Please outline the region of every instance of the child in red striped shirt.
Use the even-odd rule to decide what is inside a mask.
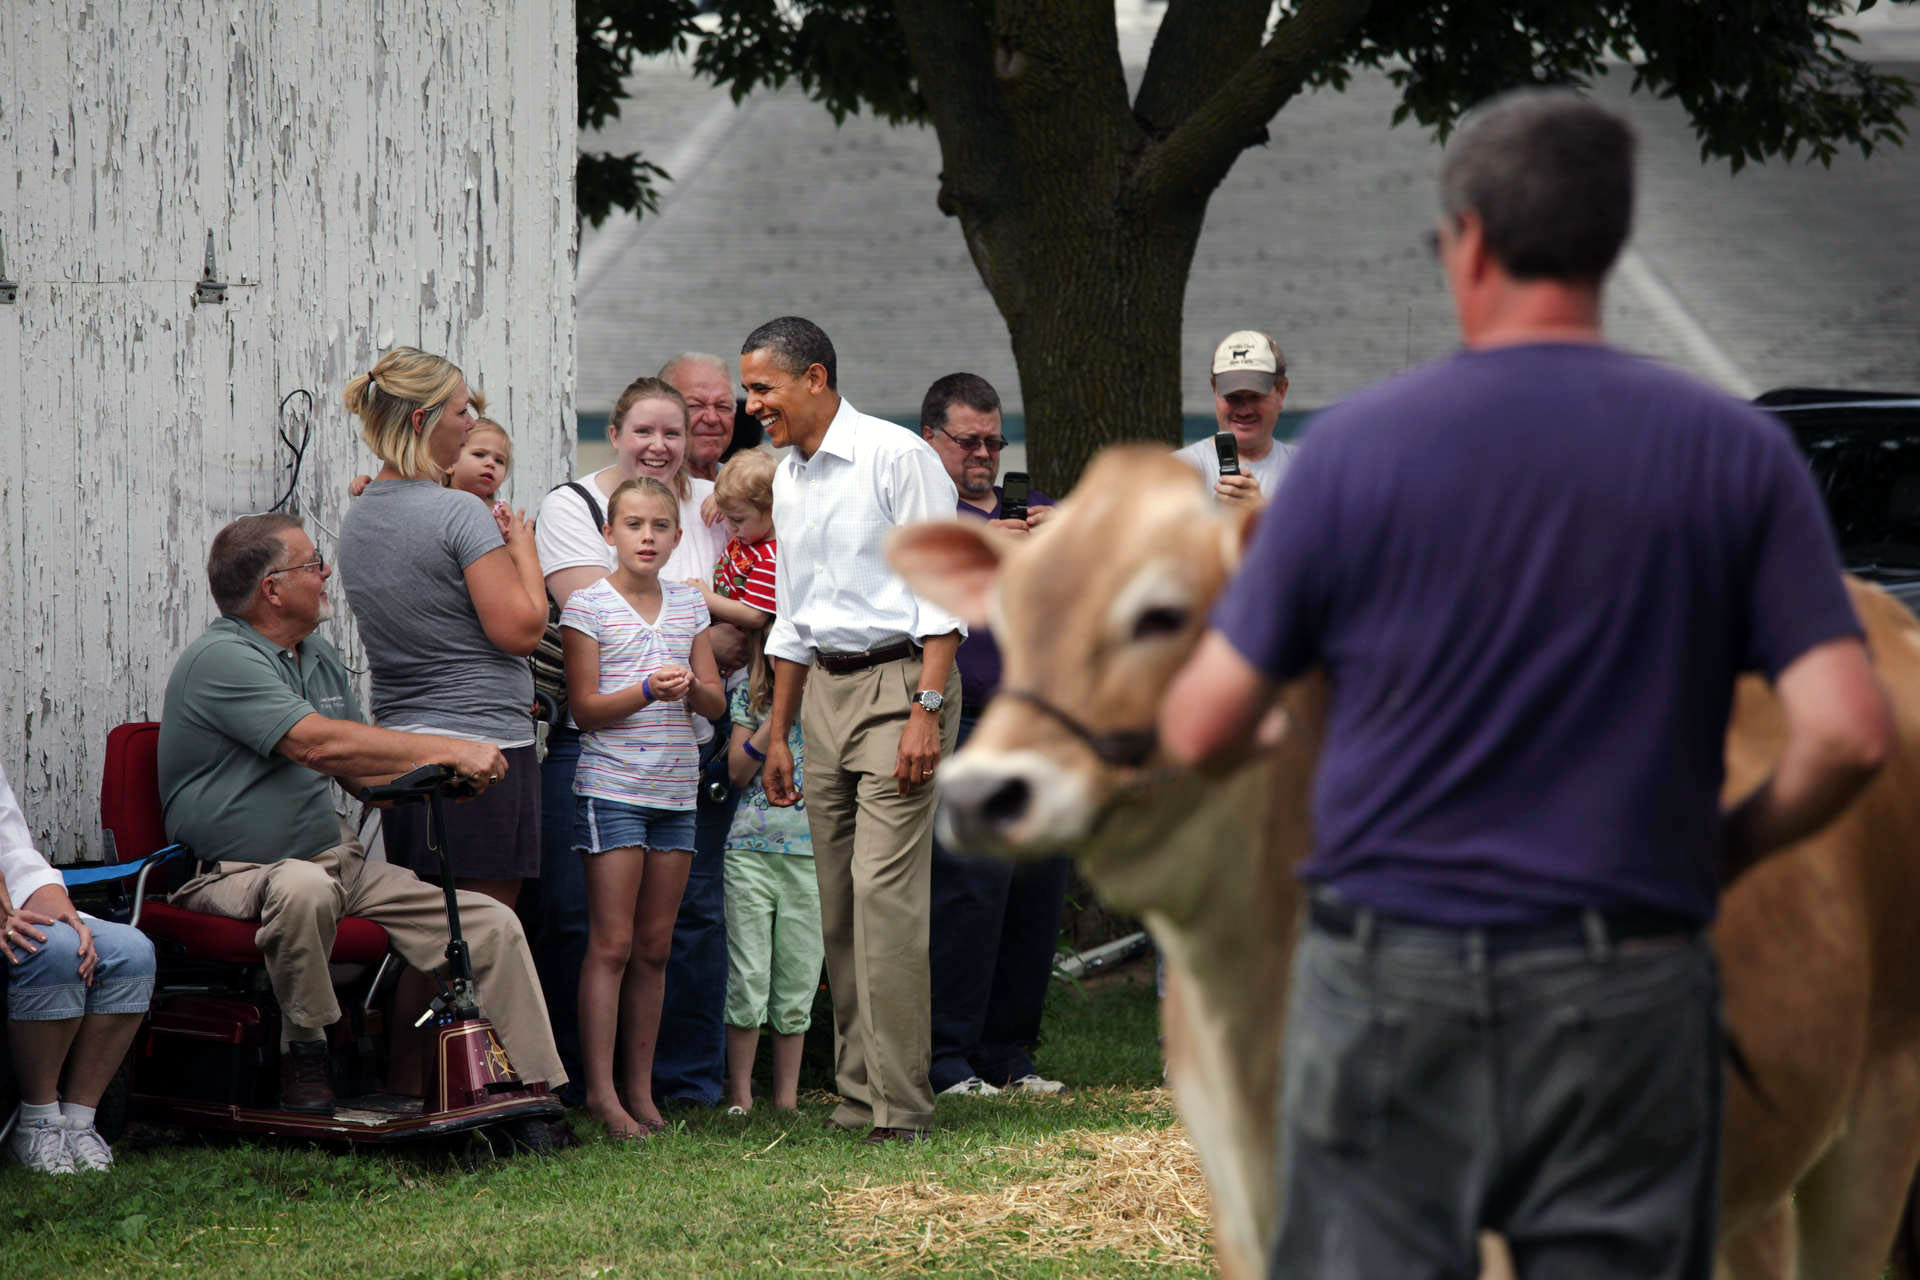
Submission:
[[[695,578],[686,581],[701,590],[713,621],[733,624],[752,634],[767,629],[776,611],[774,576],[777,546],[772,519],[772,479],[779,460],[765,449],[750,449],[736,454],[721,468],[715,482],[714,497],[727,525],[729,540],[716,565],[711,586]]]

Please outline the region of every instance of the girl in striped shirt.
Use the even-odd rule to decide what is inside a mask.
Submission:
[[[699,590],[658,577],[680,539],[679,501],[661,482],[646,477],[624,482],[610,495],[603,535],[616,553],[612,574],[571,594],[561,618],[570,710],[584,737],[573,789],[577,799],[573,846],[586,857],[590,938],[581,972],[579,1015],[588,1110],[614,1137],[645,1137],[665,1127],[651,1093],[651,1070],[673,927],[693,854],[699,753],[690,712],[716,719],[725,714],[726,700],[705,632],[710,617]],[[624,1077],[617,1089],[612,1071],[617,1034]]]

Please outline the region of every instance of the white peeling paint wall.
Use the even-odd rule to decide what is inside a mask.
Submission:
[[[331,554],[354,474],[375,468],[339,398],[344,384],[390,344],[416,345],[452,357],[515,438],[511,499],[526,507],[570,472],[573,449],[575,71],[572,5],[551,0],[225,0],[0,0],[0,248],[20,296],[0,312],[0,757],[43,848],[60,861],[99,856],[97,809],[105,736],[117,722],[158,717],[172,659],[216,615],[203,578],[206,546],[227,520],[274,505],[291,480],[291,452],[277,433],[312,433],[290,506]],[[225,305],[193,304],[211,229]],[[325,629],[357,665],[359,646],[344,608]]]

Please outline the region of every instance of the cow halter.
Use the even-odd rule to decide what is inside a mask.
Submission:
[[[1101,762],[1116,768],[1143,769],[1158,749],[1157,731],[1153,728],[1098,731],[1092,729],[1063,709],[1036,693],[1019,689],[1002,689],[996,697],[1021,702],[1041,712],[1064,728],[1091,751]]]

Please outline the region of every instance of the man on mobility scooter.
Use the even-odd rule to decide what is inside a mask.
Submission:
[[[334,1110],[324,1029],[342,1016],[327,969],[338,922],[350,913],[383,926],[400,957],[426,973],[442,968],[450,933],[443,891],[402,868],[367,859],[359,840],[334,811],[329,781],[337,777],[351,793],[423,764],[447,764],[478,791],[505,775],[504,757],[493,745],[376,728],[362,723],[347,671],[332,644],[312,633],[329,612],[329,567],[295,518],[272,513],[236,519],[215,537],[208,561],[209,584],[223,615],[183,651],[168,682],[158,742],[158,771],[167,838],[188,845],[202,869],[172,896],[176,907],[260,923],[255,939],[281,1013],[281,1109],[321,1114]],[[521,1078],[556,1089],[566,1078],[556,1052],[538,980],[521,927],[511,910],[481,893],[459,892],[456,898],[479,996]]]

